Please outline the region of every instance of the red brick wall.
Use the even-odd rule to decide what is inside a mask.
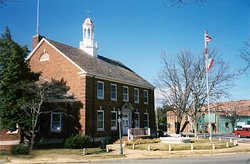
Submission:
[[[6,151],[10,150],[13,145],[0,145],[0,151]]]
[[[8,133],[8,131],[7,130],[4,130],[0,131],[0,141],[8,141],[19,140],[20,138],[19,139],[20,135],[19,131],[18,129],[18,133]]]
[[[88,128],[85,133],[91,136],[93,135],[93,129],[95,134],[95,137],[114,136],[118,136],[118,131],[111,130],[111,112],[115,107],[115,110],[121,109],[125,102],[123,102],[123,86],[128,86],[129,90],[129,101],[133,107],[135,109],[131,112],[133,113],[137,111],[137,109],[140,114],[140,126],[144,128],[144,113],[148,112],[149,114],[149,123],[150,128],[155,130],[155,123],[154,100],[154,91],[152,90],[148,90],[148,104],[144,104],[143,99],[143,91],[148,89],[145,89],[138,87],[128,85],[96,78],[97,77],[87,77],[87,89],[86,93],[88,98],[86,102],[86,110],[87,108],[86,116],[86,125]],[[96,122],[97,124],[97,112],[100,108],[100,106],[101,106],[104,112],[104,131],[97,131]],[[104,82],[104,100],[100,100],[95,97],[97,97],[96,93],[97,93],[96,87],[97,85],[97,81],[101,81]],[[117,86],[117,101],[111,101],[110,94],[110,88],[111,84],[116,84]],[[134,103],[134,88],[138,88],[140,93],[139,94],[140,98],[139,103]],[[93,128],[93,122],[94,124],[94,129]],[[131,125],[134,127],[134,124]],[[94,88],[93,90],[93,86],[94,84]],[[94,112],[94,116],[93,118],[93,114]]]
[[[18,133],[8,133],[8,132],[7,130],[3,130],[1,131],[0,132],[0,142],[3,141],[13,141],[20,140],[20,134],[18,129]],[[13,145],[1,145],[0,143],[0,151],[5,151],[10,149]]]
[[[175,122],[177,122],[177,117],[175,113],[171,111],[170,111],[168,112],[167,113],[167,123],[170,124],[169,128],[167,129],[168,133],[176,133]],[[193,128],[191,126],[193,122],[192,123],[192,118],[186,114],[183,117],[182,121],[181,122],[181,126],[180,124],[181,128],[182,128],[186,121],[190,121],[189,122],[184,129],[183,132],[192,132]]]
[[[57,80],[61,80],[62,78],[66,81],[66,85],[70,87],[70,93],[75,95],[82,103],[85,104],[85,81],[85,77],[79,75],[80,69],[73,65],[73,64],[57,51],[46,42],[43,42],[38,49],[34,52],[33,56],[29,59],[29,64],[30,66],[32,71],[37,72],[41,72],[43,77],[47,80],[51,80],[52,78]],[[83,107],[80,111],[82,128],[81,132],[85,135],[85,105]],[[49,54],[49,58],[51,58],[47,61],[39,61],[41,56],[44,52]]]

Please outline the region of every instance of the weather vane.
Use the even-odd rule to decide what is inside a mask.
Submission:
[[[89,19],[91,11],[89,10],[88,11],[87,9],[86,14]]]

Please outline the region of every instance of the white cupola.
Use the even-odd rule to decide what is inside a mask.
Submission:
[[[94,57],[96,57],[98,55],[98,51],[96,50],[98,50],[97,43],[94,43],[94,25],[91,19],[90,18],[86,18],[83,24],[82,23],[83,31],[83,41],[80,41],[80,49],[81,49],[90,55]]]

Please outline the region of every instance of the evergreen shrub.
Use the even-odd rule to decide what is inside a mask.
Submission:
[[[12,149],[10,150],[12,155],[28,155],[30,152],[30,150],[28,146],[23,144],[18,144],[20,145],[16,145],[10,148]]]
[[[79,134],[72,136],[68,138],[64,141],[64,146],[65,148],[78,149],[86,148],[89,144],[90,143],[90,139],[89,136],[83,136]]]

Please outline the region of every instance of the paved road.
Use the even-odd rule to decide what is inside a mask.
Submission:
[[[117,163],[124,164],[250,164],[250,154],[233,154],[229,155],[225,155],[219,156],[221,155],[212,156],[188,157],[168,158],[147,159],[129,160],[131,159],[125,160],[119,160],[105,161],[91,162],[87,162],[85,163],[98,164],[111,164]]]

